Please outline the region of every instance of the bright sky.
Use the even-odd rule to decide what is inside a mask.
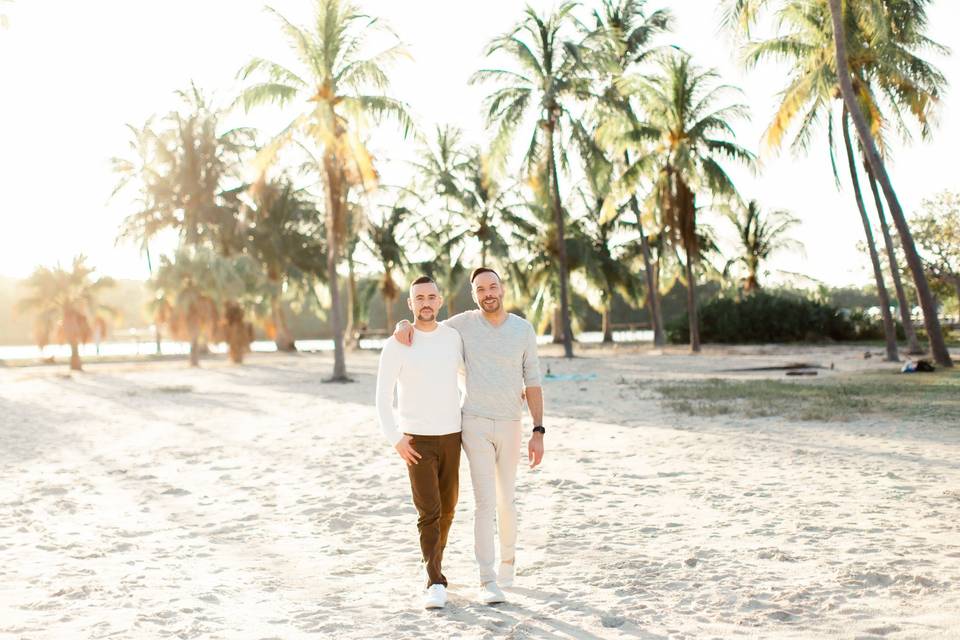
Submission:
[[[114,246],[117,226],[132,209],[123,201],[107,202],[115,181],[107,159],[125,153],[127,123],[140,125],[152,114],[164,114],[176,104],[173,91],[193,81],[227,103],[238,93],[234,74],[253,54],[284,62],[289,54],[274,19],[262,12],[262,0],[167,0],[163,2],[19,0],[2,8],[10,19],[10,28],[0,31],[0,84],[3,94],[0,121],[0,215],[4,219],[0,241],[0,275],[24,277],[38,264],[65,263],[82,251],[101,272],[117,277],[146,277],[146,264],[133,246]],[[521,3],[515,0],[441,2],[368,0],[360,3],[367,12],[383,17],[407,44],[414,60],[399,63],[391,74],[395,96],[410,103],[423,130],[442,122],[459,125],[476,142],[484,140],[480,105],[485,89],[466,86],[468,75],[485,64],[481,53],[486,42],[512,25],[519,18]],[[742,195],[758,199],[765,208],[787,208],[804,221],[796,236],[807,246],[805,255],[783,255],[772,265],[838,285],[870,282],[865,257],[855,247],[864,234],[851,197],[833,187],[824,135],[815,141],[808,158],[766,157],[759,177],[735,171]],[[677,30],[668,40],[689,50],[699,64],[718,67],[727,82],[742,87],[754,121],[737,126],[740,143],[756,151],[783,82],[784,70],[769,67],[747,74],[740,70],[728,38],[717,30],[716,2],[705,0],[650,0],[649,7],[670,6],[677,18]],[[952,86],[941,108],[941,124],[933,141],[895,149],[892,177],[906,211],[916,211],[922,199],[946,188],[960,189],[955,148],[960,136],[960,113],[955,96],[960,82],[960,56],[936,60]],[[957,51],[960,47],[954,26],[960,23],[960,2],[937,0],[931,10],[931,37]],[[401,158],[409,157],[411,145],[389,141],[379,152],[386,183]],[[298,23],[307,19],[312,3],[307,0],[277,0],[271,5]],[[270,134],[286,121],[281,114],[259,112],[248,120]],[[551,1],[533,0],[533,7],[553,6]]]

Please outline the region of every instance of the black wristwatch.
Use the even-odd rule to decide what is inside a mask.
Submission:
[[[533,433],[538,433],[545,434],[545,429],[542,425],[538,425],[533,427]]]

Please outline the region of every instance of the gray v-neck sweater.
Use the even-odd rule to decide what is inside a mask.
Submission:
[[[479,310],[472,310],[450,317],[443,324],[457,330],[462,337],[464,354],[466,394],[462,409],[464,415],[506,420],[517,420],[521,418],[524,404],[520,396],[525,387],[541,386],[536,334],[530,322],[514,314],[508,314],[507,318],[498,328],[491,325]]]

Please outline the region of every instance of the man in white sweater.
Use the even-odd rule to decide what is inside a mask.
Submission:
[[[413,331],[417,335],[414,348],[402,346],[393,338],[387,339],[381,355],[377,379],[376,402],[382,432],[408,466],[413,501],[419,515],[418,526],[422,555],[428,578],[424,604],[427,609],[445,607],[447,580],[442,572],[442,559],[458,498],[461,439],[461,400],[458,380],[463,364],[462,340],[457,330],[437,324],[436,316],[443,302],[436,284],[425,275],[411,283],[408,304],[414,315]],[[393,401],[395,387],[397,391],[399,421],[394,418]]]
[[[504,292],[498,273],[482,266],[471,274],[472,295],[478,309],[453,316],[439,326],[456,329],[463,339],[466,379],[466,396],[463,403],[462,444],[468,458],[476,504],[475,521],[475,551],[480,577],[480,600],[488,604],[503,603],[507,599],[500,587],[512,586],[515,570],[515,554],[517,534],[517,513],[514,497],[516,476],[522,441],[521,420],[524,395],[534,425],[533,432],[527,444],[528,460],[531,468],[540,464],[544,454],[543,400],[535,331],[527,320],[506,312],[503,303]],[[398,324],[394,336],[401,344],[417,347],[422,335],[404,320]],[[495,516],[499,531],[500,561],[498,569],[495,558]]]

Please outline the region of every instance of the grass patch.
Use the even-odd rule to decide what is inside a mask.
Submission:
[[[719,379],[661,384],[656,387],[664,406],[678,413],[697,416],[740,415],[748,417],[782,416],[790,419],[814,421],[845,421],[872,414],[880,414],[908,419],[924,419],[960,421],[960,371],[939,371],[932,374],[866,373],[815,380],[739,380]]]

